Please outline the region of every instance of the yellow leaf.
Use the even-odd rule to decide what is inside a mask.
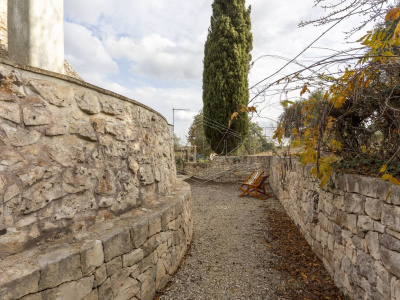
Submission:
[[[231,116],[231,121],[232,121],[238,117],[238,112],[234,112]]]
[[[366,154],[367,150],[365,146],[361,146],[361,149],[364,154],[365,152]]]
[[[398,185],[400,185],[400,183],[396,178],[392,177],[388,180],[393,184]]]
[[[300,97],[301,96],[308,91],[309,91],[307,87],[307,85],[304,85],[300,93]]]
[[[247,108],[247,111],[250,112],[257,112],[257,111],[256,107],[252,106],[251,106]]]
[[[398,7],[391,9],[386,15],[385,20],[386,22],[391,21],[393,21],[397,19],[398,17],[399,19],[400,13],[400,7]]]
[[[391,194],[392,189],[392,185],[390,185],[387,195],[385,200],[387,201]]]
[[[382,180],[386,181],[391,179],[392,177],[393,176],[389,174],[385,174],[382,176]]]
[[[386,163],[385,165],[382,166],[380,170],[380,173],[382,173],[386,171],[387,167]]]
[[[308,278],[305,274],[301,272],[301,276],[305,278],[305,279],[309,279]]]

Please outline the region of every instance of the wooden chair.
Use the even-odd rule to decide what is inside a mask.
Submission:
[[[238,196],[241,197],[247,194],[254,196],[261,200],[267,199],[268,198],[272,196],[268,194],[267,194],[265,189],[265,185],[266,181],[269,177],[269,175],[262,176],[264,172],[262,172],[260,178],[259,176],[259,180],[256,180],[252,183],[247,182],[243,182],[240,188],[238,189],[242,191],[242,193]],[[264,198],[260,195],[264,195],[267,197],[265,198]],[[250,175],[254,175],[253,173]]]

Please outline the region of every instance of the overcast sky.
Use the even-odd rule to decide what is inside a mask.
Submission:
[[[175,130],[180,137],[184,137],[193,117],[202,107],[202,76],[204,44],[210,22],[212,0],[149,0],[143,1],[121,0],[65,0],[65,53],[67,59],[85,81],[121,94],[148,105],[162,114],[172,123],[172,108],[190,109],[190,112],[175,112]],[[264,55],[276,55],[287,58],[293,58],[327,28],[320,27],[297,28],[298,23],[303,20],[313,19],[324,14],[320,8],[313,8],[313,0],[247,0],[246,5],[252,5],[253,60]],[[269,57],[256,61],[249,77],[250,86],[277,70],[287,61]],[[343,46],[343,29],[348,29],[351,24],[345,22],[319,40],[316,46],[320,47],[339,48]],[[257,106],[263,119],[256,119],[261,126],[270,126],[270,119],[277,119],[281,111],[279,105],[271,105],[275,100],[267,99]],[[303,60],[321,54],[315,49],[311,49],[302,56]]]

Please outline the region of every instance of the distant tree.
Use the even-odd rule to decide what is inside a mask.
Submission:
[[[204,126],[203,113],[202,111],[197,115],[195,116],[193,122],[190,127],[189,129],[188,136],[188,140],[193,146],[197,146],[196,149],[197,153],[198,153],[205,156],[205,157],[209,157],[212,152],[213,152],[210,146],[209,140],[206,137],[204,131]]]
[[[244,141],[242,145],[238,148],[237,155],[252,155],[257,154],[271,150],[274,148],[274,144],[267,141],[263,133],[263,128],[259,126],[256,122],[249,122],[249,133],[247,137]]]
[[[174,139],[174,150],[175,152],[178,148],[182,147],[182,143],[181,138],[180,138],[174,133],[173,137]]]
[[[238,118],[231,125],[231,131],[221,130],[224,126],[228,126],[232,114],[239,111],[243,106],[249,104],[248,75],[251,58],[252,40],[250,12],[251,8],[246,9],[244,0],[215,0],[212,6],[213,12],[205,48],[203,79],[203,112],[205,117],[214,121],[219,126],[204,126],[205,135],[210,141],[210,146],[217,154],[230,152],[248,135],[248,117],[246,112],[240,113]],[[224,140],[227,141],[226,149]],[[241,134],[239,138],[236,133]]]

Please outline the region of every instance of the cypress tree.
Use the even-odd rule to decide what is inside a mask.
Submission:
[[[244,0],[214,0],[212,7],[211,25],[209,29],[205,49],[203,80],[203,111],[205,120],[213,120],[215,124],[228,125],[232,114],[239,111],[242,106],[247,104],[249,99],[248,82],[248,75],[251,58],[252,42],[250,8],[246,9]],[[245,139],[248,132],[248,118],[247,113],[240,113],[238,118],[233,122],[228,132],[217,125],[212,125],[208,122],[204,122],[204,129],[206,137],[211,141],[210,146],[217,154],[228,153],[237,147],[240,142]],[[236,132],[240,134],[241,138],[237,136]],[[226,149],[224,139],[226,142]]]

